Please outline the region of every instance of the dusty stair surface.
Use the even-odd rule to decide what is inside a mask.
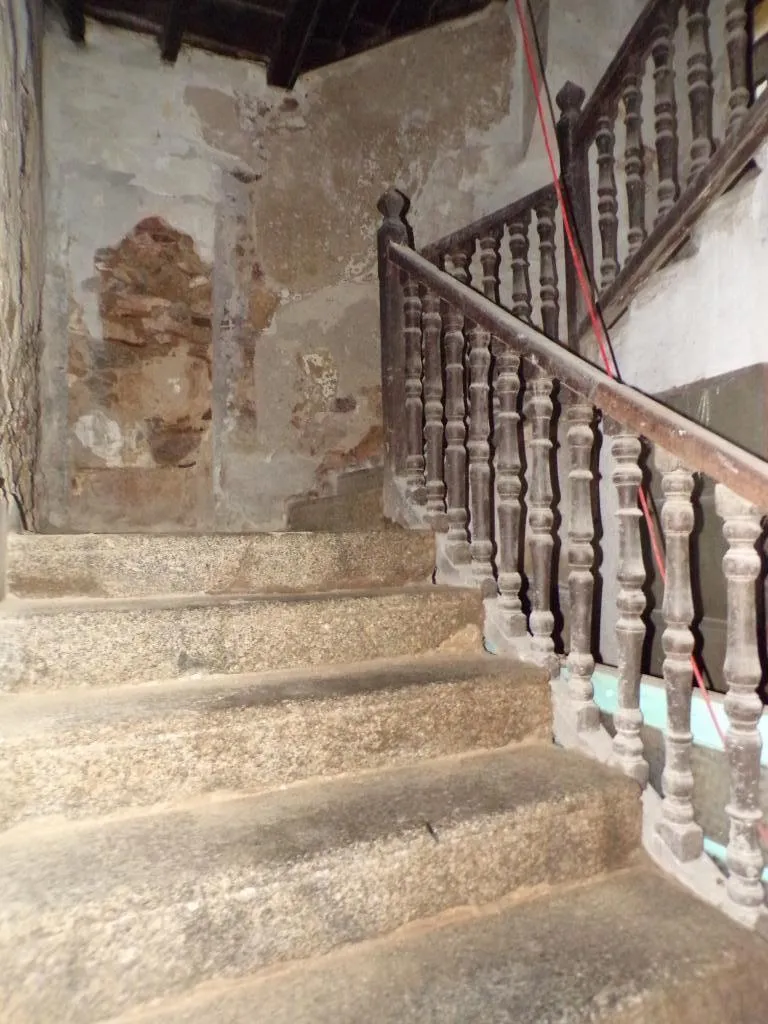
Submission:
[[[190,996],[119,1017],[119,1024],[360,1024],[562,1024],[762,1024],[768,995],[768,946],[686,893],[647,865],[639,864],[610,876],[480,908],[468,908],[400,929],[397,933],[243,981],[203,986]]]
[[[483,608],[475,592],[432,587],[433,545],[431,535],[394,530],[345,535],[334,534],[185,537],[11,537],[8,555],[8,587],[0,618],[0,684],[5,691],[127,684],[216,673],[265,671],[425,653],[467,631],[477,647]]]
[[[0,826],[51,815],[80,818],[131,807],[145,807],[209,793],[253,792],[309,778],[388,766],[475,749],[493,748],[524,739],[548,740],[551,731],[547,688],[538,670],[516,665],[512,678],[508,662],[485,655],[465,654],[392,659],[324,669],[208,677],[93,689],[80,688],[6,696],[2,702],[3,744],[0,750],[0,776],[4,781],[5,798],[0,809]]]
[[[0,608],[0,895],[0,1019],[6,1024],[89,1024],[121,1019],[204,1022],[317,1021],[641,1021],[650,1017],[622,1015],[629,998],[663,1022],[669,996],[669,965],[673,941],[686,952],[678,988],[703,971],[724,998],[767,974],[762,944],[674,888],[636,864],[641,820],[638,787],[615,772],[552,746],[548,679],[540,670],[483,653],[479,594],[432,587],[433,538],[388,529],[366,533],[228,537],[12,537],[8,550],[7,596]],[[705,925],[715,937],[704,958],[688,955]],[[752,1002],[725,1020],[752,1021]],[[625,959],[634,970],[616,980]]]
[[[430,580],[434,566],[434,542],[431,534],[413,531],[368,531],[349,533],[292,533],[193,535],[53,535],[11,534],[8,539],[7,585],[9,593],[19,598],[36,599],[72,597],[109,598],[156,596],[160,594],[227,594],[248,593],[275,594],[393,586]]]
[[[536,744],[336,779],[156,813],[10,831],[0,841],[0,890],[4,894],[0,982],[6,1021],[99,1020],[141,1002],[180,991],[202,981],[245,974],[276,963],[314,956],[340,945],[383,935],[409,922],[469,903],[484,904],[515,889],[585,877],[624,865],[634,848],[639,825],[638,799],[631,784],[579,758]]]

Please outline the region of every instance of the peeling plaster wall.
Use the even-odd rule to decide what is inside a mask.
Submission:
[[[36,460],[38,403],[37,386],[38,345],[43,272],[43,240],[40,41],[42,32],[42,5],[35,0],[0,0],[0,217],[0,498],[14,500],[28,523],[34,522],[33,469]]]
[[[377,471],[382,457],[377,283],[375,262],[376,200],[392,184],[411,197],[410,219],[418,245],[466,223],[546,180],[533,130],[533,109],[511,3],[497,3],[475,16],[418,34],[304,77],[292,94],[269,89],[262,67],[185,48],[174,67],[159,61],[155,40],[90,23],[86,48],[73,47],[57,24],[49,24],[45,42],[47,194],[47,260],[41,381],[46,412],[42,425],[39,481],[45,527],[51,529],[238,530],[280,528],[309,496],[328,498],[346,489],[345,476]],[[591,88],[634,18],[641,1],[611,5],[611,18],[569,0],[547,21],[548,2],[537,4],[554,88],[571,76]],[[154,258],[158,268],[183,246],[196,266],[198,296],[192,296],[192,280],[160,283],[145,272]],[[147,222],[173,237],[134,273]],[[105,323],[106,300],[120,292],[125,324]]]
[[[513,88],[519,58],[509,10],[498,3],[475,17],[434,29],[309,75],[292,94],[267,88],[263,67],[185,49],[173,68],[160,62],[155,40],[89,23],[87,47],[74,47],[57,24],[48,25],[45,47],[48,266],[44,314],[45,346],[42,375],[45,398],[40,477],[47,529],[262,529],[283,527],[294,501],[337,493],[344,475],[380,466],[382,437],[375,240],[378,195],[393,183],[412,197],[415,237],[423,242],[482,214],[523,153],[522,101]],[[142,247],[148,222],[174,238],[150,258]],[[165,281],[181,246],[194,264],[186,283]],[[115,308],[123,310],[124,323],[115,325]],[[201,301],[189,290],[197,277]]]

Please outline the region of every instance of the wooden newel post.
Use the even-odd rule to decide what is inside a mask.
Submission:
[[[588,152],[588,146],[578,138],[577,128],[585,95],[584,90],[569,80],[555,97],[561,113],[557,126],[557,131],[562,181],[570,219],[588,276],[592,273],[593,261],[592,218]],[[571,347],[575,343],[579,327],[587,316],[587,308],[578,280],[575,263],[567,241],[564,254],[565,264],[568,342]]]
[[[377,205],[383,219],[377,235],[380,294],[381,356],[383,421],[386,475],[391,478],[405,475],[407,450],[406,420],[404,414],[406,403],[406,380],[405,351],[403,343],[404,317],[404,299],[400,271],[386,258],[390,243],[409,245],[409,233],[404,217],[408,207],[408,200],[401,192],[390,188],[380,199]]]

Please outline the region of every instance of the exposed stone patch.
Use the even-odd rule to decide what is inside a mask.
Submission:
[[[102,327],[101,340],[89,337],[80,309],[74,308],[71,316],[72,340],[70,366],[71,392],[71,421],[76,439],[75,469],[114,467],[196,466],[210,413],[211,311],[210,267],[199,258],[193,240],[157,216],[143,219],[116,247],[97,251],[94,262],[97,273],[98,305]]]
[[[91,285],[96,289],[103,337],[94,339],[87,330],[81,308],[73,304],[70,316],[70,423],[73,435],[73,495],[91,494],[93,487],[84,483],[83,474],[110,469],[114,475],[129,468],[153,474],[159,467],[190,471],[210,480],[210,445],[203,442],[210,430],[211,390],[211,269],[198,255],[192,238],[157,216],[144,219],[115,246],[98,249],[94,261],[96,276]],[[162,494],[165,478],[157,477],[144,491],[147,496],[154,491],[160,507],[165,504]],[[114,480],[113,487],[124,494],[129,506],[135,503],[123,484]]]
[[[327,452],[318,468],[317,475],[321,480],[330,474],[382,464],[384,439],[382,425],[374,424],[359,442],[351,448],[346,450],[333,449]]]

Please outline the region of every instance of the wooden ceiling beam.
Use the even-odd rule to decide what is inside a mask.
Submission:
[[[267,78],[269,85],[292,89],[302,69],[303,58],[316,28],[323,0],[294,0],[287,14],[280,33],[277,45],[269,63]]]
[[[62,7],[63,13],[65,18],[70,39],[78,43],[84,43],[86,34],[85,11],[85,5],[84,0],[64,0]]]
[[[340,52],[344,52],[344,42],[351,24],[356,15],[360,0],[351,0],[344,19],[343,25],[338,37],[337,42]]]
[[[159,36],[159,42],[162,59],[168,62],[175,63],[180,51],[187,22],[189,0],[169,0],[167,12],[164,26]]]

